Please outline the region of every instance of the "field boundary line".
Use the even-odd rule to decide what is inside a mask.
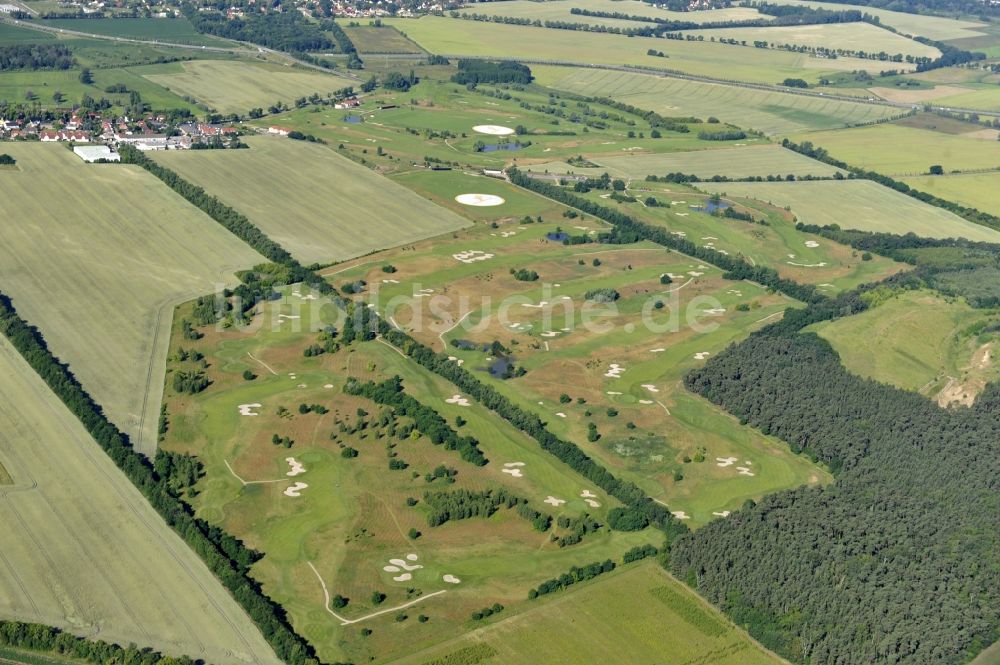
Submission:
[[[379,611],[351,620],[345,618],[333,611],[330,607],[330,597],[328,588],[319,572],[311,561],[306,562],[311,569],[320,583],[324,594],[324,606],[327,612],[340,621],[343,626],[361,622],[374,617],[387,613],[407,608],[430,598],[447,593],[446,589],[441,590],[427,594],[401,605]]]

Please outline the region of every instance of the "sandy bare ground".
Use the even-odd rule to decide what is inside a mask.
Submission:
[[[981,346],[973,355],[966,371],[965,381],[949,375],[947,384],[941,390],[935,398],[939,406],[946,407],[955,405],[972,406],[979,393],[984,389],[987,382],[983,373],[991,368],[993,363],[993,343],[988,343]]]

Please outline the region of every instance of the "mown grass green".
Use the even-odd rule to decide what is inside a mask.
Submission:
[[[796,132],[836,128],[875,121],[899,115],[900,110],[881,105],[836,100],[778,92],[621,72],[559,67],[534,67],[534,72],[542,84],[575,93],[611,97],[620,101],[667,116],[691,115],[702,118],[713,116],[740,127],[756,129],[769,134],[790,134]]]
[[[83,636],[95,635],[107,641],[153,647],[168,654],[233,665],[252,663],[275,665],[279,662],[252,622],[186,544],[171,530],[4,337],[0,342],[0,427],[0,457],[13,475],[14,487],[0,488],[0,516],[4,525],[0,563],[0,612],[4,617],[53,625]]]
[[[914,233],[922,236],[936,238],[961,237],[976,241],[1000,242],[1000,231],[970,222],[942,209],[924,203],[869,180],[845,180],[841,181],[826,181],[770,183],[702,183],[701,188],[713,192],[724,192],[732,196],[749,198],[789,207],[801,222],[820,225],[837,224],[844,228],[899,234]]]
[[[0,280],[24,317],[40,328],[55,354],[69,363],[85,387],[145,453],[155,450],[161,372],[173,305],[212,290],[218,285],[236,285],[234,272],[264,260],[258,254],[138,167],[119,165],[87,165],[64,146],[33,143],[9,143],[2,150],[17,159],[17,170],[0,172],[5,194],[0,201],[0,215],[7,221],[0,230]],[[59,196],[52,196],[54,182],[59,182]]]
[[[245,214],[271,237],[304,263],[329,263],[380,249],[404,244],[467,226],[469,222],[433,204],[324,146],[278,137],[249,137],[249,150],[161,152],[155,155],[156,160],[194,182]]]

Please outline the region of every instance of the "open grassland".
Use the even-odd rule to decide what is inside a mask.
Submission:
[[[940,177],[929,176],[905,178],[902,180],[914,188],[957,203],[996,215],[1000,215],[1000,198],[996,195],[1000,188],[1000,173],[993,173],[959,175]]]
[[[78,103],[85,94],[97,99],[107,98],[118,108],[129,105],[130,93],[107,93],[103,90],[109,85],[124,83],[128,90],[138,92],[144,101],[156,109],[185,109],[196,111],[195,107],[171,92],[137,75],[127,68],[109,68],[93,70],[94,84],[87,85],[79,82],[79,71],[18,71],[4,72],[0,77],[0,100],[5,100],[12,104],[24,103],[31,97],[47,107],[55,104],[54,96],[57,91],[63,93],[65,101],[61,105]]]
[[[179,95],[193,98],[218,112],[246,114],[252,108],[269,106],[278,101],[290,103],[298,98],[316,93],[323,95],[351,85],[353,81],[336,75],[295,69],[285,66],[221,60],[198,60],[172,65],[144,68],[140,71],[145,78]]]
[[[831,23],[796,26],[717,28],[685,32],[685,34],[706,39],[735,39],[748,42],[763,41],[776,45],[790,45],[877,53],[882,52],[892,55],[899,54],[933,58],[940,56],[938,49],[904,37],[867,23]],[[898,64],[905,68],[907,63],[892,63],[893,68]]]
[[[741,629],[654,563],[644,563],[632,568],[616,572],[567,592],[538,601],[532,609],[457,640],[419,652],[398,661],[393,665],[428,665],[490,663],[533,665],[537,663],[579,663],[594,662],[646,664],[669,662],[714,665],[763,665],[785,662],[758,645]],[[670,655],[670,661],[663,661],[665,653]]]
[[[631,547],[647,543],[659,545],[663,535],[651,530],[625,534],[601,528],[570,547],[559,547],[526,520],[503,508],[491,518],[456,519],[440,526],[428,526],[424,493],[464,489],[474,491],[503,488],[551,515],[579,516],[585,511],[601,522],[616,502],[478,403],[449,403],[457,389],[378,340],[307,358],[302,353],[325,325],[342,326],[336,307],[312,296],[304,287],[290,287],[257,314],[250,329],[210,330],[198,341],[183,340],[178,322],[167,376],[197,367],[191,361],[180,361],[179,349],[203,353],[211,387],[192,397],[167,388],[168,428],[164,448],[196,455],[206,468],[193,501],[200,516],[227,529],[266,555],[252,570],[267,594],[286,607],[294,626],[315,645],[325,662],[385,660],[462,634],[480,624],[470,621],[471,612],[500,601],[508,614],[527,605],[527,590],[575,565],[619,557]],[[400,429],[413,421],[367,399],[343,394],[347,378],[381,381],[399,375],[408,394],[436,410],[464,436],[475,436],[490,463],[479,468],[417,433],[391,434],[387,422]],[[408,554],[411,579],[383,568]],[[346,607],[325,607],[324,583],[331,597],[338,594],[350,599]],[[424,477],[437,467],[454,469],[454,482]],[[330,412],[301,414],[297,406],[304,403],[324,405]],[[566,503],[556,509],[544,502],[547,496],[562,498]],[[290,448],[272,443],[273,435],[292,439]],[[411,608],[369,616],[417,600]],[[383,603],[370,600],[375,589],[387,595]],[[240,414],[240,405],[250,405],[253,418]],[[595,489],[590,507],[580,494]],[[243,379],[246,369],[258,375],[253,381]],[[455,576],[460,582],[445,582],[444,575]],[[390,470],[390,459],[404,468]],[[297,486],[298,496],[286,494]]]
[[[828,150],[831,155],[851,165],[873,170],[888,175],[916,175],[928,172],[931,165],[941,165],[945,171],[1000,168],[1000,142],[892,124],[802,135],[791,137],[798,142],[809,141]]]
[[[55,36],[44,32],[16,26],[9,23],[4,22],[0,24],[0,45],[17,45],[25,43],[41,42],[55,39]]]
[[[39,22],[43,25],[61,29],[99,35],[145,40],[151,40],[183,44],[236,47],[238,44],[209,35],[199,34],[185,17],[176,18],[126,18],[104,19],[50,19]]]
[[[502,90],[480,86],[479,92],[451,83],[425,79],[405,93],[384,90],[364,96],[362,105],[349,111],[330,109],[301,109],[254,123],[262,128],[278,123],[321,138],[341,151],[385,174],[405,173],[414,169],[414,164],[433,165],[427,161],[458,167],[502,168],[515,160],[520,164],[569,159],[580,155],[597,156],[617,156],[632,152],[655,153],[719,148],[719,142],[697,139],[698,130],[706,126],[695,122],[684,127],[690,131],[659,130],[660,138],[651,138],[652,127],[639,116],[625,113],[604,104],[565,99],[556,92],[532,86],[524,90]],[[472,129],[480,125],[499,125],[512,129],[523,127],[525,134],[498,138]],[[714,125],[718,129],[726,129],[726,125]],[[762,139],[747,139],[748,144]]]
[[[479,376],[523,408],[540,414],[553,432],[579,444],[616,473],[631,480],[698,526],[740,506],[747,499],[806,483],[824,482],[828,476],[807,460],[793,455],[782,444],[742,427],[709,404],[688,394],[679,382],[684,373],[731,343],[779,316],[791,302],[751,284],[726,282],[719,271],[651,244],[622,247],[563,244],[548,237],[559,228],[552,221],[527,225],[502,224],[496,230],[477,228],[448,241],[382,254],[355,269],[339,268],[335,283],[363,279],[379,288],[378,306],[387,318],[424,343],[452,354],[468,367],[480,369],[493,362],[477,346],[499,340],[512,349],[517,365],[528,369],[524,377],[502,380],[483,371]],[[623,297],[611,307],[596,306],[584,297],[589,290],[615,288]],[[603,224],[578,218],[563,221],[565,232],[588,234],[605,228]],[[751,463],[754,475],[738,474],[735,466],[716,461],[730,457]],[[537,282],[518,282],[511,270],[534,270],[540,275]],[[387,282],[378,266],[385,261],[398,269]],[[587,442],[590,421],[599,429],[600,440]],[[608,375],[612,362],[626,369],[621,376]],[[673,284],[661,285],[660,275],[674,274]],[[456,348],[452,342],[472,342],[473,348]]]
[[[922,36],[933,40],[944,41],[983,36],[984,32],[980,29],[988,25],[981,22],[954,19],[935,16],[892,11],[885,9],[864,6],[856,8],[863,12],[878,17],[881,23],[892,27],[904,34]],[[807,0],[775,0],[775,4],[808,6],[819,9],[832,10],[830,4],[825,2],[811,2]]]
[[[69,364],[80,381],[143,452],[154,451],[161,376],[172,307],[178,302],[236,282],[233,272],[263,261],[262,257],[138,167],[122,165],[87,165],[64,146],[10,142],[2,150],[17,159],[17,169],[0,171],[4,194],[0,201],[0,216],[6,221],[0,229],[0,282],[26,318],[41,329],[54,353]],[[58,197],[53,194],[53,183],[59,183]]]
[[[724,192],[731,196],[742,197],[789,207],[800,222],[819,225],[838,224],[844,228],[900,234],[911,232],[922,236],[936,238],[960,237],[978,241],[1000,242],[1000,232],[965,220],[951,213],[924,203],[868,180],[846,180],[842,181],[827,181],[771,183],[704,183],[700,186],[711,192]]]
[[[838,169],[776,145],[760,145],[662,154],[633,153],[626,156],[606,158],[596,158],[597,163],[608,170],[611,174],[640,180],[647,175],[662,175],[675,172],[696,175],[703,178],[719,175],[735,178],[758,176],[796,174],[794,175],[832,176]]]
[[[995,361],[998,349],[997,334],[980,334],[983,323],[1000,321],[997,310],[973,309],[962,301],[947,300],[929,292],[904,292],[861,314],[814,325],[809,329],[829,341],[839,354],[845,366],[854,373],[906,389],[918,391],[945,405],[955,402],[969,405],[987,382],[1000,379],[1000,365]]]
[[[394,28],[387,26],[376,27],[372,26],[347,26],[342,28],[350,39],[360,54],[386,54],[409,53],[421,55],[425,52]]]
[[[74,633],[123,644],[134,643],[177,655],[229,665],[278,662],[254,625],[190,549],[167,526],[4,337],[0,344],[0,459],[13,477],[14,485],[0,488],[0,572],[0,616],[54,625]]]
[[[942,106],[985,110],[986,111],[1000,111],[1000,88],[995,84],[976,84],[967,91],[957,92],[936,99],[935,103]]]
[[[426,16],[419,19],[389,19],[391,23],[429,52],[446,55],[485,57],[509,57],[513,52],[520,58],[588,64],[637,65],[654,69],[669,69],[690,74],[751,82],[776,83],[788,77],[803,78],[816,83],[824,73],[843,70],[867,69],[873,64],[884,67],[883,63],[845,58],[834,60],[813,58],[805,54],[776,50],[747,48],[708,42],[668,40],[590,32],[586,33],[538,27],[467,21],[442,17]],[[663,50],[670,58],[647,55],[647,49]]]
[[[858,103],[685,80],[611,71],[556,67],[535,67],[534,71],[540,83],[559,89],[582,94],[605,96],[668,116],[690,115],[703,118],[714,116],[725,122],[771,134],[789,134],[797,132],[837,128],[880,120],[898,115],[900,109],[874,104]]]
[[[506,16],[544,21],[560,21],[620,27],[651,25],[646,22],[583,16],[571,13],[571,8],[579,8],[591,11],[618,13],[633,16],[642,16],[671,21],[684,21],[702,23],[758,19],[763,16],[753,8],[730,7],[712,10],[686,12],[672,11],[637,0],[560,0],[544,2],[535,2],[531,0],[511,0],[502,3],[476,4],[459,11],[464,13],[487,14],[493,16]]]
[[[266,233],[304,263],[329,263],[380,249],[404,244],[463,227],[468,221],[446,211],[323,146],[284,138],[250,137],[248,150],[188,151],[161,152],[155,155],[156,160],[197,184],[246,215]]]

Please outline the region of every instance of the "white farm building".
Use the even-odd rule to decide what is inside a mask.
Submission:
[[[87,146],[74,146],[73,152],[86,162],[90,163],[102,160],[113,162],[120,162],[120,155],[112,151],[107,145],[89,145]]]

